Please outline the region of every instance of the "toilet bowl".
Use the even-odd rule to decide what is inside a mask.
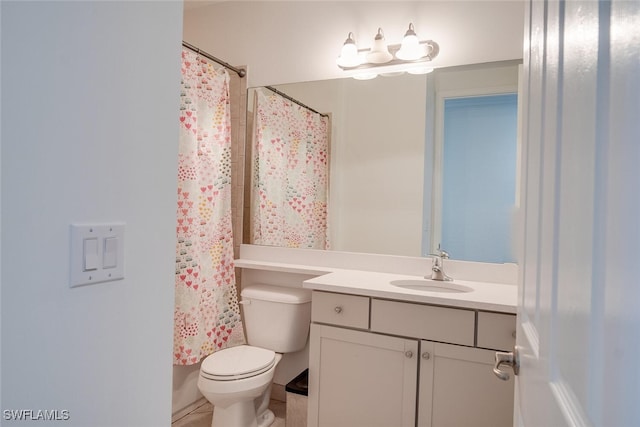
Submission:
[[[284,353],[300,351],[306,346],[310,322],[310,291],[302,289],[267,285],[254,285],[244,289],[241,294],[249,345],[243,345],[224,349],[210,355],[202,362],[197,386],[207,400],[214,406],[212,427],[268,427],[276,417],[268,408],[272,382],[275,370]]]

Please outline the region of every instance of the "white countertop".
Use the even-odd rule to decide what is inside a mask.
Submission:
[[[416,302],[507,313],[516,313],[517,305],[517,286],[509,284],[488,283],[454,279],[453,283],[470,287],[474,290],[470,292],[451,293],[435,292],[403,288],[392,285],[390,281],[403,280],[418,280],[424,277],[418,276],[405,275],[357,270],[340,269],[329,267],[308,266],[302,265],[241,259],[237,259],[235,263],[237,267],[281,272],[310,274],[319,276],[303,282],[303,288],[315,290],[375,297],[405,301]],[[435,282],[446,286],[448,282]]]
[[[367,296],[406,301],[434,304],[455,307],[468,308],[516,314],[517,304],[517,286],[511,285],[455,280],[451,282],[435,282],[445,287],[448,283],[460,284],[472,288],[471,292],[448,293],[408,289],[392,285],[391,281],[402,280],[419,280],[423,277],[361,271],[345,270],[339,270],[303,282],[303,287],[308,289]]]

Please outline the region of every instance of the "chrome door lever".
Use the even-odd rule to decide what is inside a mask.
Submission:
[[[495,364],[493,370],[494,374],[500,379],[504,381],[509,380],[510,376],[508,372],[503,371],[500,369],[501,365],[507,365],[511,367],[515,375],[519,375],[519,356],[517,346],[513,352],[495,352]]]

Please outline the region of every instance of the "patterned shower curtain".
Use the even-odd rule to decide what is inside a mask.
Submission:
[[[234,267],[231,203],[231,154],[229,92],[229,75],[225,69],[214,69],[206,59],[187,49],[183,49],[179,123],[180,127],[179,145],[177,223],[174,328],[174,365],[191,365],[219,349],[245,343],[237,296]]]
[[[283,247],[324,249],[328,248],[327,229],[328,169],[329,120],[274,93],[257,90],[254,97],[253,168],[252,236],[254,244],[270,245]]]

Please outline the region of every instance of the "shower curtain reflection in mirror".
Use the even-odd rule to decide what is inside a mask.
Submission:
[[[253,138],[252,144],[253,166],[251,229],[253,244],[295,248],[328,249],[327,226],[329,164],[329,118],[294,103],[265,89],[255,91],[254,99]]]

